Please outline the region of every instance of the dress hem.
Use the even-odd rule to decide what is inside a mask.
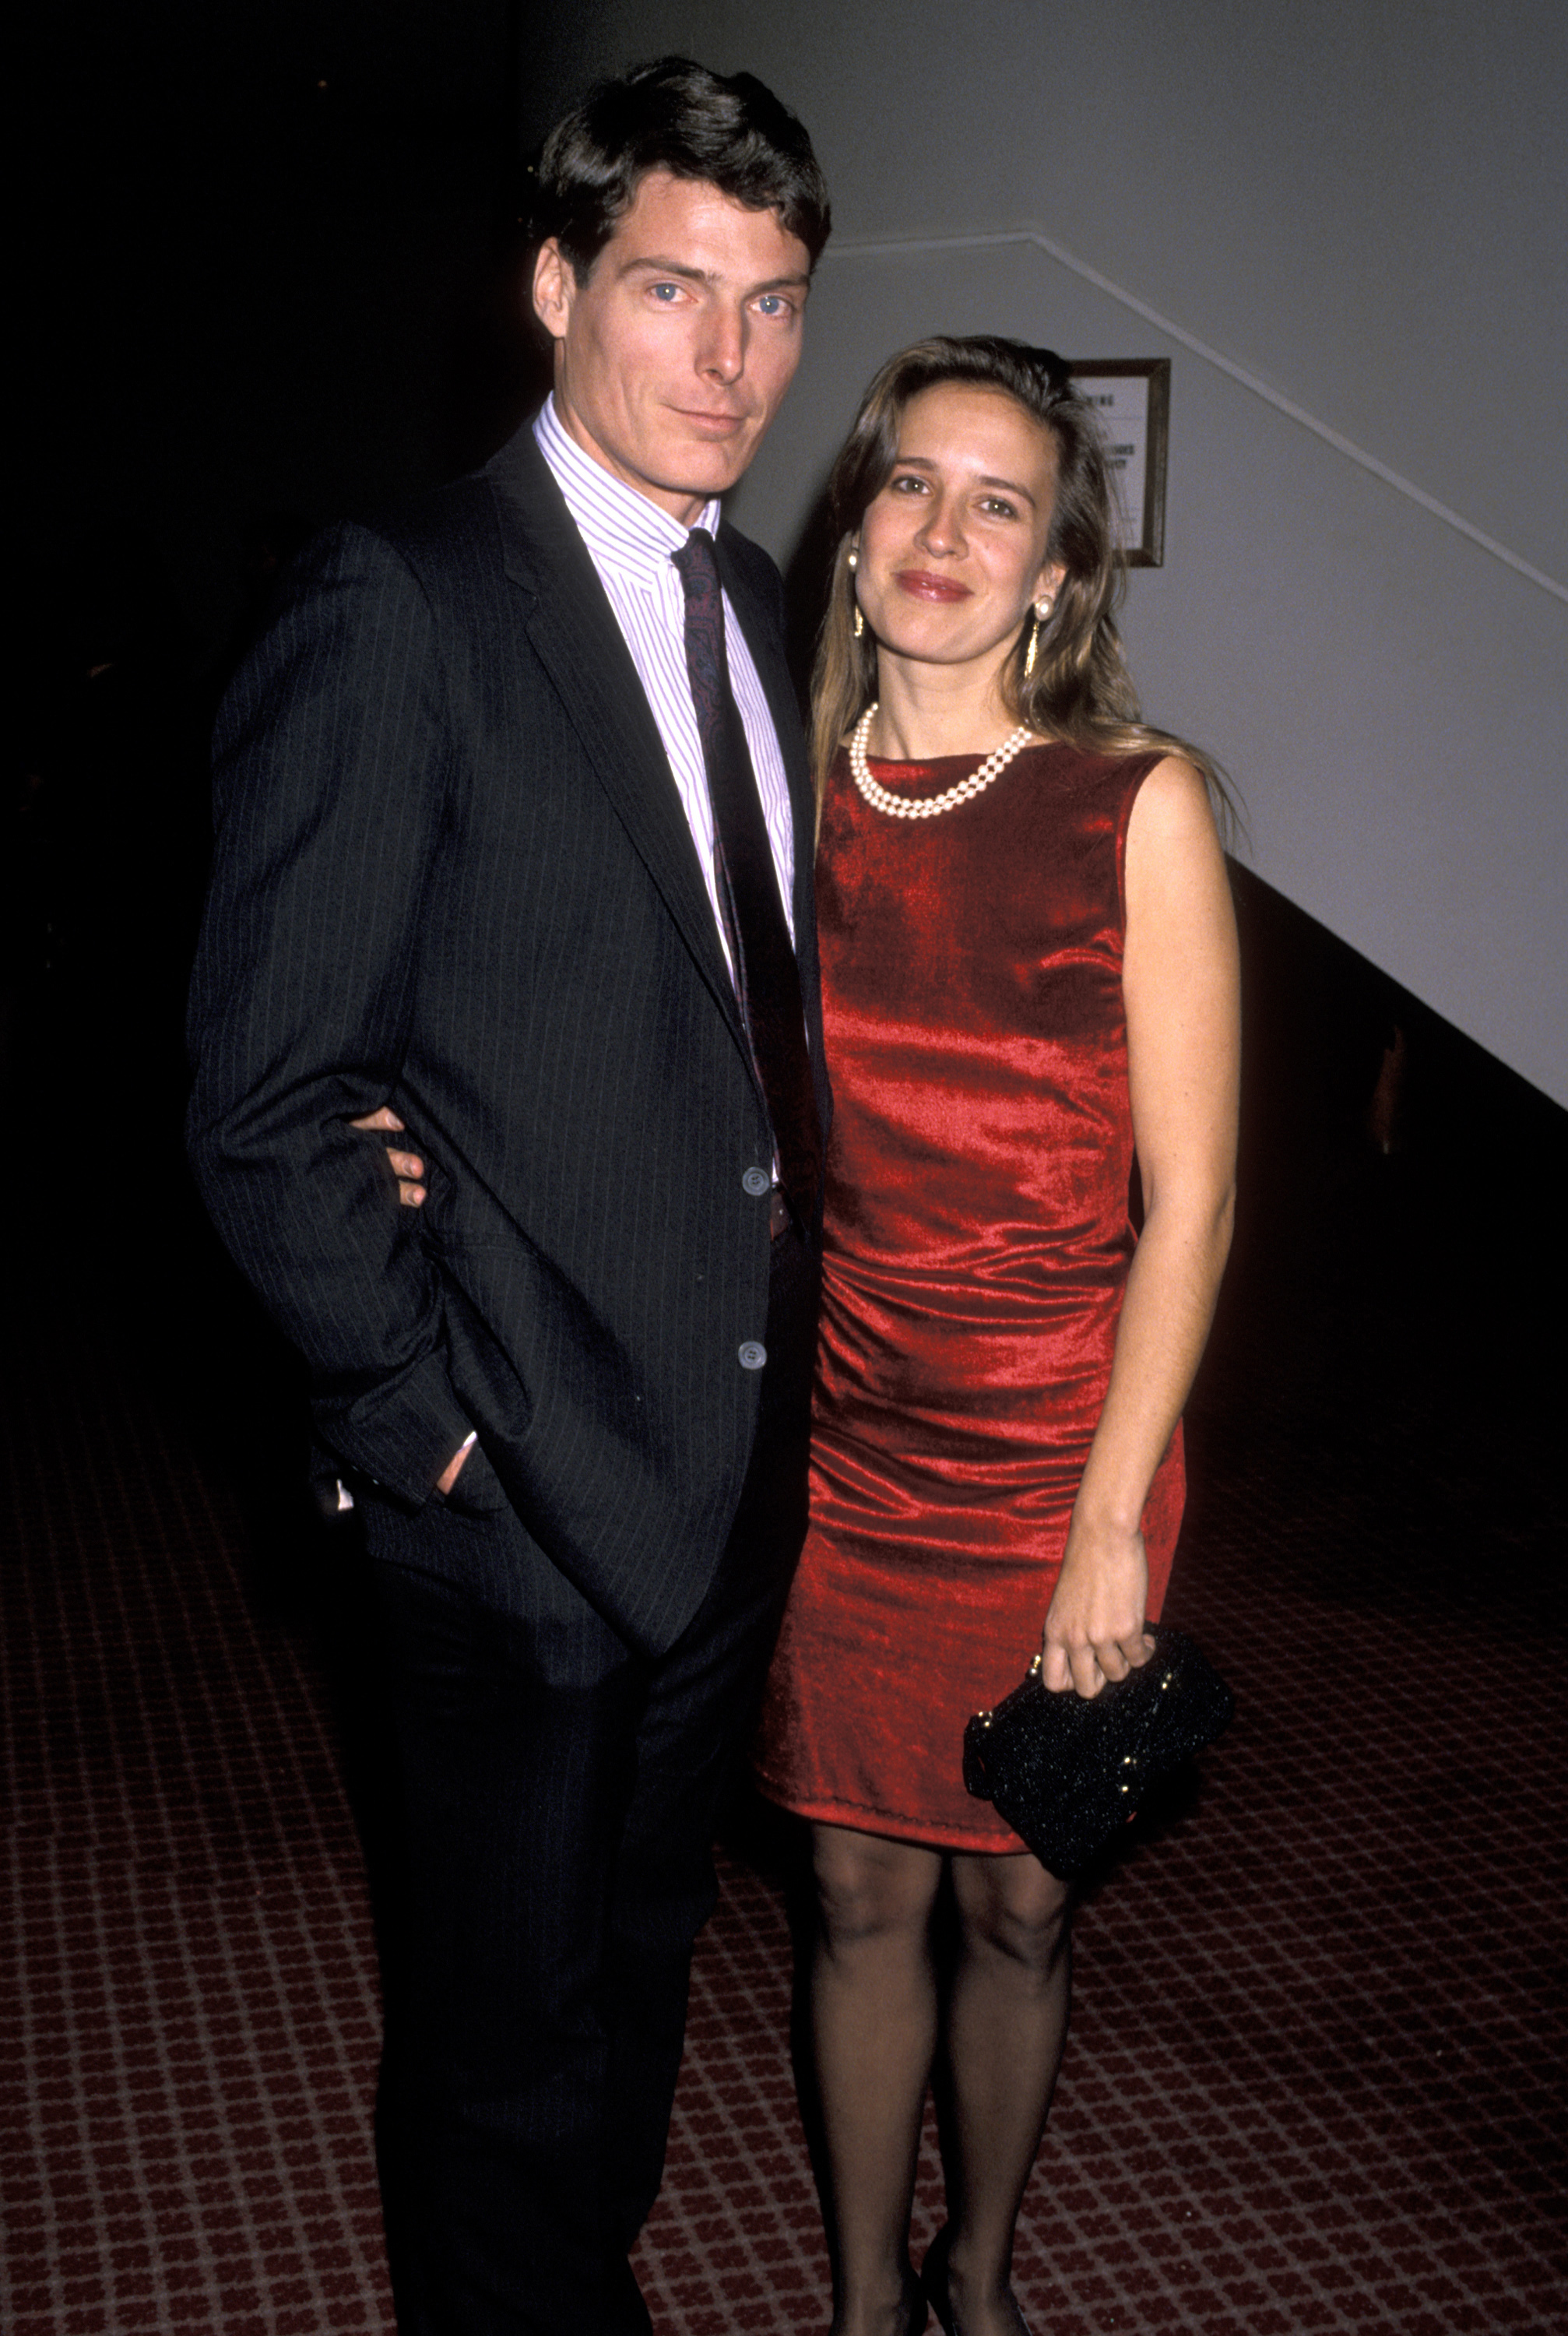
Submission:
[[[834,1801],[818,1801],[786,1796],[754,1769],[754,1781],[758,1791],[771,1805],[812,1822],[828,1824],[884,1838],[903,1841],[938,1852],[998,1855],[1030,1854],[1027,1844],[1014,1833],[1005,1841],[993,1835],[957,1838],[951,1828],[938,1828],[946,1837],[937,1838],[932,1826],[887,1812]]]

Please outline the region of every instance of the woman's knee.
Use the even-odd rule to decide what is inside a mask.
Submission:
[[[1071,1904],[1071,1887],[1046,1871],[1032,1856],[955,1857],[953,1877],[961,1935],[967,1947],[1000,1957],[1043,1978],[1054,1973],[1066,1950]]]
[[[941,1874],[942,1858],[937,1852],[821,1824],[813,1827],[813,1867],[821,1926],[830,1946],[843,1947],[899,1933],[925,1932]]]

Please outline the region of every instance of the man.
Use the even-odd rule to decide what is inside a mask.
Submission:
[[[805,765],[781,648],[779,581],[767,558],[718,521],[716,497],[742,474],[795,371],[810,274],[829,229],[825,190],[803,129],[760,83],[668,59],[599,90],[551,135],[541,163],[535,309],[555,345],[552,401],[486,468],[383,528],[342,527],[314,549],[219,721],[217,864],[193,988],[191,1152],[205,1198],[229,1249],[313,1368],[317,1420],[365,1516],[404,1773],[408,1880],[384,1948],[386,2014],[377,2146],[399,2326],[422,2336],[648,2328],[626,2255],[656,2195],[682,2036],[691,1942],[713,1900],[710,1835],[719,1790],[747,1725],[804,1524],[804,1452],[824,1118]],[[383,1152],[353,1122],[406,1125],[427,1198],[400,1210]]]

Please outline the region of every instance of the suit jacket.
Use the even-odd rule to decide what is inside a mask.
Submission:
[[[336,1454],[406,1504],[420,1504],[472,1425],[480,1436],[453,1496],[459,1509],[511,1504],[541,1549],[636,1645],[661,1650],[695,1612],[724,1545],[748,1459],[760,1381],[738,1350],[764,1336],[769,1273],[768,1202],[742,1181],[771,1160],[771,1134],[690,833],[639,679],[587,552],[527,428],[479,474],[438,492],[388,525],[340,527],[315,546],[222,709],[217,740],[215,868],[192,988],[190,1157],[224,1242],[312,1369],[318,1432]],[[718,565],[772,707],[794,798],[797,951],[823,1127],[827,1122],[812,888],[813,819],[803,742],[782,651],[780,582],[767,556],[726,525]],[[348,1122],[390,1103],[427,1165],[428,1201],[421,1212],[394,1207],[383,1147]]]

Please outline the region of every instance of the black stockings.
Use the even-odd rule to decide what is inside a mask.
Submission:
[[[833,2336],[903,2336],[915,2288],[908,2253],[909,2226],[924,2094],[937,2052],[940,2003],[930,1925],[944,1868],[950,1868],[958,1922],[957,1952],[945,2007],[943,2066],[937,2072],[946,2114],[950,2292],[961,2336],[1018,2336],[1022,2325],[1008,2284],[1013,2229],[1046,2120],[1065,2039],[1068,2000],[1067,1890],[1030,1857],[944,1854],[821,1825],[813,1829],[820,1915],[813,1981],[813,2035],[825,2140],[836,2291]]]

